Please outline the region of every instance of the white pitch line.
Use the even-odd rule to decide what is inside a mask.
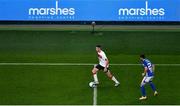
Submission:
[[[44,66],[48,65],[46,66],[50,65],[49,66],[53,65],[58,66],[86,66],[93,65],[95,64],[87,63],[0,63],[0,65],[37,65]]]
[[[30,65],[28,66],[33,65],[31,66],[35,65],[33,66],[39,66],[37,65],[42,66],[91,66],[95,64],[93,63],[0,63],[1,66],[6,65],[13,65],[11,66],[16,65],[28,65],[26,66]],[[138,66],[142,64],[111,64],[109,65],[116,66]],[[157,66],[180,66],[180,64],[154,64]]]
[[[97,87],[94,87],[93,90],[93,106],[97,106]]]

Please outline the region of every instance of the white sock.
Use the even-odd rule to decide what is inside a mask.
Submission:
[[[97,82],[98,82],[97,74],[94,74],[93,77],[94,77],[94,81]]]
[[[113,75],[112,79],[115,83],[119,83],[115,77]]]

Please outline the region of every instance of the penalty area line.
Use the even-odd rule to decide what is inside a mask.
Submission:
[[[93,106],[97,106],[97,87],[94,87],[93,90]]]
[[[20,65],[35,66],[39,66],[37,65],[42,66],[91,66],[95,64],[93,63],[0,63],[1,66],[6,65],[10,65],[14,66],[12,65],[16,66],[14,65],[20,66]],[[139,66],[142,64],[109,64],[112,66]],[[154,64],[157,66],[180,66],[180,64]]]

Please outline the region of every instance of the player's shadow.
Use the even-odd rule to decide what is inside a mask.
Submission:
[[[95,32],[89,32],[93,35],[98,36],[102,36],[103,34],[104,33],[97,31],[93,31]]]

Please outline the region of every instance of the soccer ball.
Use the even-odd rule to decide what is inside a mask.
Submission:
[[[90,82],[89,85],[92,89],[93,88],[97,86],[96,85],[94,82]]]

